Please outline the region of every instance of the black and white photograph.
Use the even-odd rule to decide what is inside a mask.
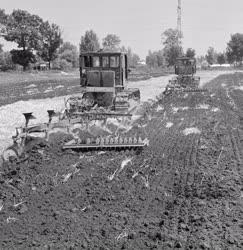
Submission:
[[[0,5],[0,250],[171,250],[243,250],[243,0],[108,0],[48,0],[35,1],[27,0],[1,0]]]

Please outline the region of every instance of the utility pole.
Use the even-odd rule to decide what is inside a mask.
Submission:
[[[182,26],[181,13],[182,9],[181,8],[181,0],[178,0],[177,15],[177,28],[179,35],[179,42],[181,45],[182,31]]]

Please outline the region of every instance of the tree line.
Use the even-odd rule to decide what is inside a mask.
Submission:
[[[17,49],[13,49],[8,52],[4,52],[0,44],[0,66],[2,70],[14,69],[17,65],[21,65],[25,71],[31,64],[38,62],[48,62],[49,68],[62,69],[69,69],[78,67],[78,62],[79,52],[88,51],[97,51],[102,49],[104,51],[122,51],[128,54],[129,67],[135,67],[140,60],[139,56],[133,52],[131,48],[122,46],[120,37],[115,34],[108,34],[100,41],[96,33],[92,30],[86,31],[80,40],[79,51],[77,47],[69,42],[63,41],[61,28],[56,24],[44,20],[37,15],[34,15],[24,10],[15,10],[10,14],[6,14],[4,10],[0,8],[0,34],[6,41],[13,42],[17,45]],[[146,64],[151,67],[166,67],[173,66],[177,57],[181,56],[196,57],[195,49],[189,48],[184,52],[181,44],[182,36],[176,29],[167,29],[162,34],[162,42],[163,46],[161,50],[155,51],[149,51],[146,60]],[[237,33],[232,35],[230,40],[227,44],[227,48],[225,52],[217,53],[213,47],[209,47],[206,55],[197,58],[199,62],[205,62],[210,65],[216,63],[221,64],[228,63],[241,66],[243,58],[243,34]]]
[[[192,58],[196,58],[196,53],[194,49],[188,48],[184,53],[181,43],[182,36],[179,33],[177,29],[168,29],[162,33],[162,39],[163,49],[156,51],[149,51],[146,60],[146,64],[151,67],[169,67],[175,65],[176,58],[182,56],[186,56]],[[243,34],[238,33],[231,35],[230,41],[227,44],[227,48],[225,52],[217,52],[213,47],[209,47],[207,51],[206,55],[197,57],[197,61],[200,63],[206,63],[206,65],[218,64],[222,65],[223,64],[228,63],[232,64],[236,66],[238,65],[242,65],[243,59]]]
[[[49,70],[50,68],[61,69],[68,69],[78,67],[78,62],[79,52],[77,47],[69,42],[65,42],[63,41],[61,28],[56,24],[45,21],[37,15],[34,15],[24,10],[15,10],[10,14],[6,14],[4,9],[0,9],[0,36],[9,42],[13,42],[17,45],[17,49],[13,49],[8,52],[4,52],[0,44],[0,66],[2,70],[14,69],[17,65],[21,65],[25,71],[31,64],[35,64],[37,62],[48,62]],[[132,52],[130,47],[126,48],[120,45],[122,40],[115,34],[109,34],[103,39],[101,44],[98,37],[94,30],[88,30],[81,38],[79,49],[81,52],[88,51],[96,51],[101,49],[107,51],[120,51],[125,52],[128,54],[130,66],[136,66],[139,60],[140,60],[138,55]]]
[[[52,66],[56,68],[68,68],[77,67],[78,59],[78,51],[76,46],[68,42],[63,42],[62,33],[60,27],[56,24],[45,21],[37,15],[34,15],[24,10],[15,10],[10,14],[6,14],[4,10],[0,8],[0,34],[7,42],[13,42],[17,45],[17,49],[13,49],[10,51],[4,52],[1,45],[0,50],[0,65],[2,70],[15,69],[17,65],[21,65],[25,71],[31,64],[35,64],[37,62],[48,62],[49,70]]]
[[[80,48],[80,52],[91,51],[108,51],[112,52],[117,51],[126,53],[128,57],[128,63],[129,67],[136,67],[138,63],[140,60],[139,56],[135,53],[134,53],[130,47],[121,46],[121,41],[120,37],[115,34],[109,34],[104,38],[103,38],[101,44],[98,37],[96,33],[92,30],[89,30],[85,32],[85,33],[81,38]]]
[[[178,57],[183,56],[187,56],[191,58],[194,58],[196,54],[194,49],[190,48],[187,49],[185,53],[184,52],[181,43],[182,36],[178,31],[177,29],[170,29],[172,28],[165,30],[162,34],[162,41],[163,47],[161,50],[155,51],[149,51],[147,56],[146,59],[146,64],[151,67],[169,67],[175,65],[175,62]]]

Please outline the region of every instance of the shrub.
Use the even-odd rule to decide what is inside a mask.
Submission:
[[[12,60],[12,56],[11,56],[10,52],[4,52],[0,53],[0,70],[3,71],[12,70],[16,68]]]
[[[72,68],[72,63],[69,62],[64,59],[57,58],[57,59],[53,61],[53,69],[64,70],[71,70]]]

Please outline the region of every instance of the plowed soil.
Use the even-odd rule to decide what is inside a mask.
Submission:
[[[38,140],[30,141],[27,152],[22,158],[3,164],[0,175],[0,249],[7,249],[209,249],[243,249],[243,188],[242,184],[243,172],[243,74],[237,74],[220,76],[206,85],[209,91],[204,93],[183,93],[166,97],[159,97],[150,105],[146,117],[140,122],[151,144],[140,152],[132,151],[84,152],[62,151],[61,144],[70,138],[62,134],[54,134],[48,142]]]

